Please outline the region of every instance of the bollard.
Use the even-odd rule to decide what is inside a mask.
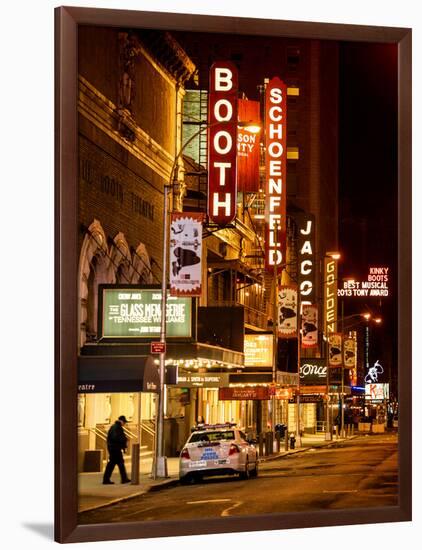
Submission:
[[[277,453],[280,453],[280,441],[281,437],[280,436],[280,432],[276,432],[276,436],[275,434],[276,440],[276,449]]]
[[[269,432],[266,432],[265,435],[265,456],[269,456],[270,454],[270,445],[269,436]]]
[[[264,454],[264,435],[261,431],[258,436],[259,451],[259,455],[261,458]]]
[[[131,451],[131,484],[135,485],[139,485],[139,468],[140,450],[140,446],[137,442],[136,444],[132,444]]]
[[[288,451],[289,447],[289,440],[287,428],[284,435],[284,447],[285,451]]]
[[[353,437],[354,433],[354,424],[352,424],[352,429],[351,434]]]

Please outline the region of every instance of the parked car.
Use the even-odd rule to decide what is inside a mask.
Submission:
[[[195,429],[191,434],[180,454],[180,471],[179,476],[181,483],[189,483],[196,480],[201,480],[204,476],[227,475],[233,475],[237,474],[243,479],[258,475],[258,452],[253,444],[240,429],[231,423],[227,424],[208,425]]]

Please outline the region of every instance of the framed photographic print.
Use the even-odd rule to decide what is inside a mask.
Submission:
[[[56,8],[56,338],[55,369],[56,466],[55,539],[61,543],[411,520],[411,29],[65,7]]]

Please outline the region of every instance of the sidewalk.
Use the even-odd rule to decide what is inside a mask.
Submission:
[[[115,485],[102,485],[103,473],[79,473],[78,478],[78,511],[82,512],[98,508],[129,499],[159,489],[177,484],[179,477],[179,457],[167,459],[169,478],[153,480],[150,475],[152,467],[152,458],[141,459],[140,485],[121,484],[119,472],[117,466],[111,478]],[[282,458],[286,456],[310,450],[312,448],[328,446],[345,440],[335,438],[330,441],[325,441],[325,434],[320,435],[307,435],[302,438],[302,447],[286,451],[284,449],[284,441],[281,442],[280,453],[261,457],[260,462],[262,463]],[[130,464],[128,464],[128,475],[131,476]],[[353,439],[357,435],[347,438]]]

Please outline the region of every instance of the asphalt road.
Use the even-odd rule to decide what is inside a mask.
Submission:
[[[396,505],[398,496],[397,453],[397,435],[386,435],[362,437],[333,446],[308,451],[260,465],[259,477],[244,481],[234,477],[209,478],[196,485],[170,487],[97,510],[79,514],[79,524],[155,520],[166,520],[234,516],[250,514],[310,511],[323,509],[327,510],[363,507]]]

